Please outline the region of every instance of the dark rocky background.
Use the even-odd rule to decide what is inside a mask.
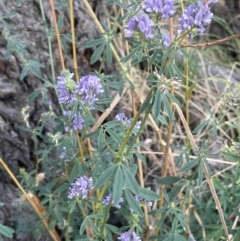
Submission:
[[[30,109],[30,125],[35,127],[40,118],[41,114],[48,110],[48,106],[44,104],[41,97],[33,101],[28,103],[28,95],[35,90],[42,87],[43,82],[31,74],[29,74],[21,81],[20,76],[23,65],[23,62],[19,56],[14,53],[6,59],[4,58],[7,43],[5,38],[0,33],[0,157],[4,160],[16,177],[19,173],[19,168],[24,168],[28,171],[33,170],[35,165],[34,146],[32,136],[18,128],[24,124],[21,117],[21,109],[29,103]],[[33,0],[24,0],[20,6],[16,6],[16,1],[10,0],[2,0],[0,3],[0,17],[5,14],[11,11],[17,12],[16,16],[8,21],[11,27],[11,33],[14,34],[20,33],[19,41],[27,46],[28,55],[26,55],[26,59],[37,60],[45,66],[41,71],[46,79],[50,79],[51,75],[47,42],[44,25],[42,19],[40,10],[39,1]],[[80,77],[93,69],[89,62],[91,54],[91,50],[84,50],[81,45],[89,39],[99,38],[98,30],[83,4],[81,0],[79,1],[74,1],[76,33],[76,37],[78,42],[77,51],[79,70]],[[4,169],[0,165],[0,201],[6,204],[0,208],[0,223],[16,228],[16,221],[8,219],[15,216],[18,209],[18,200],[20,193]],[[238,15],[240,8],[239,0],[226,0],[226,3],[222,1],[214,7],[214,11],[218,16],[226,19],[236,33],[240,31],[240,20]],[[106,0],[91,0],[91,4],[100,21],[104,22],[109,12],[105,5]],[[53,44],[54,64],[57,75],[61,69],[60,57],[59,59],[56,39],[54,39]],[[228,36],[227,32],[215,22],[210,29],[212,33],[222,37]],[[53,26],[53,22],[49,2],[43,1],[47,24]],[[69,43],[68,53],[64,53],[66,67],[72,70],[72,56],[71,47]],[[59,113],[60,111],[56,98],[50,89],[48,93],[48,98],[52,101],[55,112]],[[14,236],[15,241],[33,240],[32,236],[27,236],[23,232]],[[69,20],[66,13],[57,11],[57,15],[64,14],[64,29],[70,32],[70,27]],[[231,50],[237,59],[239,55],[239,50]],[[40,141],[37,145],[41,146]],[[2,240],[11,240],[5,238]],[[48,129],[45,131],[52,131]]]

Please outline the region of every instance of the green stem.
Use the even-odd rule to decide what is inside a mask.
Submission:
[[[105,226],[105,223],[106,225],[108,215],[112,204],[113,197],[111,195],[111,198],[108,205],[107,206],[103,220],[103,221],[100,232],[104,237],[104,232],[103,234]]]

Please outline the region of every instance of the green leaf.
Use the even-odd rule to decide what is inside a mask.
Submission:
[[[38,95],[43,91],[40,89],[38,89],[34,91],[28,96],[28,100],[31,101],[38,97]]]
[[[206,120],[204,121],[197,126],[193,131],[192,133],[195,134],[200,131],[206,126],[207,126],[210,120]]]
[[[219,239],[223,234],[223,230],[221,226],[218,230],[212,232],[207,235],[206,240],[221,240]]]
[[[13,238],[13,233],[16,231],[12,229],[12,228],[5,226],[1,224],[0,225],[0,234],[1,234],[9,238]]]
[[[186,238],[185,238],[181,235],[177,233],[175,233],[174,240],[175,241],[186,241]],[[187,230],[187,229],[186,228],[186,230]]]
[[[45,80],[40,72],[35,68],[30,68],[31,73],[40,79],[45,81]]]
[[[49,229],[52,230],[53,230],[56,225],[57,221],[56,216],[54,215],[52,215],[49,222]]]
[[[161,178],[156,182],[161,185],[168,184],[172,184],[181,180],[181,179],[180,177],[172,176],[169,176]]]
[[[138,195],[143,198],[147,200],[155,201],[159,200],[159,195],[155,192],[149,189],[140,187],[139,189],[139,193]]]
[[[147,109],[148,109],[151,104],[152,100],[152,95],[151,95],[147,97],[148,98],[144,100],[144,102],[140,108],[140,112],[142,113]]]
[[[130,192],[130,190],[129,192],[126,188],[125,193],[125,195],[130,208],[134,210],[133,211],[140,215],[141,216],[143,216],[143,212],[142,209],[141,209],[139,204]]]
[[[179,107],[181,105],[177,98],[173,95],[170,93],[165,94],[169,97],[168,98],[172,100],[172,102],[176,103]]]
[[[169,102],[167,98],[166,99],[166,95],[163,95],[163,98],[164,108],[166,112],[169,119],[170,123],[173,123],[173,115],[171,107]]]
[[[123,188],[124,184],[124,180],[122,171],[121,166],[119,166],[116,172],[115,179],[114,177],[113,190],[113,204],[116,205],[119,201],[122,196]]]
[[[14,17],[17,13],[18,12],[10,12],[2,16],[3,19],[4,17],[5,19]]]
[[[80,235],[82,235],[84,232],[86,228],[87,218],[87,216],[82,222],[80,227],[79,234]]]
[[[180,191],[182,187],[182,185],[178,185],[174,186],[168,194],[169,198],[169,200],[170,202],[174,200],[174,199],[178,194]]]
[[[103,44],[102,42],[94,52],[91,57],[90,62],[90,64],[93,64],[99,60],[101,55],[102,55],[103,52],[106,44],[104,41]]]
[[[145,156],[144,156],[136,150],[134,153],[137,157],[139,159],[144,163],[146,163],[146,161]]]
[[[226,189],[219,180],[218,178],[211,178],[212,181],[216,189],[217,189],[224,192],[224,193],[228,191]]]
[[[94,186],[95,188],[99,188],[104,184],[110,180],[110,179],[114,174],[118,166],[119,165],[113,164],[111,165],[100,175],[96,181],[95,185]]]
[[[28,70],[28,66],[25,66],[22,70],[20,77],[20,80],[23,80],[26,76],[29,69]]]
[[[110,65],[112,64],[112,51],[110,45],[110,43],[107,43],[106,48],[106,54],[107,64]]]
[[[69,185],[65,183],[65,184],[60,185],[55,191],[54,189],[54,193],[60,193],[65,191],[68,190],[69,186]]]
[[[153,108],[153,113],[156,118],[157,118],[160,113],[161,109],[162,95],[162,94],[158,89],[155,96],[155,98]]]
[[[104,144],[104,137],[103,132],[103,128],[101,128],[99,132],[98,139],[98,149],[101,150]]]
[[[110,129],[107,129],[107,131],[113,140],[119,144],[121,144],[121,139],[119,135],[114,131]]]
[[[117,0],[113,0],[115,1],[113,2],[121,8],[125,10],[127,10],[128,6],[127,6],[121,2]]]
[[[191,169],[196,166],[199,162],[199,158],[197,158],[187,163],[182,167],[180,171],[182,172],[187,171]]]
[[[29,60],[29,66],[32,67],[38,67],[36,68],[44,67],[44,64],[41,63],[37,61],[33,60]]]
[[[162,124],[167,125],[168,125],[167,121],[163,116],[159,114],[157,117],[157,120],[161,122]]]
[[[137,196],[139,193],[139,186],[135,178],[135,174],[132,173],[127,167],[123,165],[122,167],[123,169],[123,173],[125,177],[126,183],[131,191],[135,193]]]
[[[87,216],[90,218],[97,219],[102,219],[104,216],[101,214],[91,214]]]
[[[139,49],[140,47],[141,49],[141,46],[137,46],[139,47],[135,47],[134,50],[133,48],[129,54],[121,59],[121,62],[125,63],[126,62],[131,59],[132,59],[132,57],[136,54]]]
[[[69,206],[70,209],[69,210],[70,215],[74,210],[75,210],[77,202],[78,201],[75,200],[71,201],[71,202]]]
[[[222,152],[223,157],[227,159],[232,161],[239,162],[240,160],[240,156],[238,155],[237,155],[230,153],[226,152]]]
[[[121,96],[123,92],[124,88],[125,81],[123,77],[122,79],[119,83],[119,96]]]
[[[96,39],[88,41],[85,43],[83,45],[84,48],[89,48],[94,47],[101,44],[105,42],[105,40],[101,38],[100,39]]]
[[[149,67],[150,69],[153,64],[155,60],[157,55],[158,55],[159,51],[159,49],[155,49],[153,54],[150,56]]]
[[[28,132],[32,132],[31,129],[28,128],[24,126],[19,126],[18,128],[24,131]]]
[[[95,233],[97,234],[99,231],[92,219],[88,218],[88,223],[89,223],[91,228],[94,232]]]
[[[198,174],[197,185],[200,186],[202,182],[203,178],[203,164],[201,161],[198,168]]]

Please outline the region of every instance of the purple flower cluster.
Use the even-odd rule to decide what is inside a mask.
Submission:
[[[166,19],[172,17],[175,12],[176,12],[176,8],[174,6],[174,0],[144,0],[142,7],[146,12],[152,13],[154,13],[152,12],[161,14],[164,19]]]
[[[191,30],[196,29],[199,35],[203,35],[206,29],[206,28],[211,22],[213,15],[213,14],[210,10],[209,4],[217,1],[215,0],[211,0],[213,1],[208,1],[205,5],[200,1],[199,0],[196,4],[192,4],[187,7],[182,14],[179,19],[179,28],[178,33],[181,33],[187,30]],[[191,31],[192,32],[188,35],[192,38],[196,35]]]
[[[75,130],[81,130],[83,126],[84,122],[84,121],[80,113],[79,112],[75,114],[72,114],[72,111],[68,110],[69,111],[64,111],[63,114],[64,116],[71,117],[71,121],[70,125],[65,126],[65,131],[68,131],[70,127],[71,128]]]
[[[60,75],[57,79],[57,83],[56,86],[58,91],[59,97],[58,97],[60,105],[61,104],[68,104],[72,103],[77,100],[76,99],[74,93],[74,91],[76,84],[74,80],[72,78],[74,74],[69,72],[68,70],[63,70]]]
[[[110,200],[112,196],[111,192],[110,194],[107,195],[104,199],[102,203],[107,206],[108,205],[109,205]],[[123,198],[120,198],[120,199],[116,205],[113,206],[116,207],[118,209],[122,208],[121,207],[120,203],[124,202],[123,201]]]
[[[80,103],[79,107],[84,105],[91,110],[94,109],[94,101],[98,100],[98,96],[103,93],[103,89],[99,78],[95,77],[97,76],[89,75],[83,76],[77,84],[72,78],[74,74],[69,72],[68,70],[63,70],[60,75],[57,79],[56,87],[58,92],[59,103],[67,105],[69,104]],[[70,128],[69,127],[75,130],[81,130],[83,126],[84,122],[81,112],[82,112],[82,108],[80,107],[79,108],[78,112],[74,114],[69,110],[64,111],[64,116],[70,117],[71,121],[71,124],[65,127],[66,131]]]
[[[146,39],[150,39],[153,38],[152,29],[152,28],[154,25],[153,21],[151,20],[147,14],[142,14],[137,17],[138,16],[136,16],[130,19],[126,26],[126,30],[125,31],[126,37],[131,37],[134,35],[134,31],[137,30],[138,30],[144,35]]]
[[[91,75],[85,75],[87,76],[83,76],[77,84],[76,88],[75,93],[81,97],[81,101],[83,105],[86,105],[90,107],[90,109],[93,109],[94,102],[99,99],[97,98],[101,93],[105,92],[104,91],[100,82],[100,79],[95,76]]]
[[[115,118],[117,120],[123,122],[126,127],[129,127],[130,126],[132,121],[126,117],[124,113],[119,113],[121,114],[117,114]],[[132,134],[136,135],[139,130],[141,125],[141,121],[138,121],[134,127],[132,133]]]
[[[154,36],[153,29],[154,23],[151,19],[147,13],[151,13],[160,14],[162,18],[167,19],[173,16],[176,11],[176,7],[174,5],[174,0],[143,0],[142,9],[136,16],[129,19],[125,31],[126,37],[132,37],[136,31],[140,32],[144,35],[146,39],[152,39]],[[209,0],[204,2],[203,0],[200,0],[196,3],[190,4],[184,11],[179,20],[179,27],[178,34],[189,30],[189,37],[193,37],[198,34],[199,35],[203,35],[206,30],[206,28],[211,22],[213,15],[210,9],[210,3],[215,3],[219,0]],[[169,36],[162,36],[162,42],[166,50],[170,45],[170,40]],[[144,10],[144,14],[142,10]]]
[[[127,231],[129,232],[125,232],[120,235],[120,237],[118,237],[118,240],[123,241],[141,241],[141,238],[138,236],[137,235],[135,232]]]
[[[93,183],[93,179],[91,177],[89,178],[85,176],[84,176],[77,179],[76,182],[72,183],[69,189],[68,196],[69,199],[71,199],[78,196],[82,198],[82,199],[86,199],[88,197],[89,193],[93,188],[92,181]]]
[[[76,102],[80,102],[84,105],[90,107],[88,108],[93,109],[94,101],[98,100],[98,96],[102,93],[103,93],[103,89],[99,78],[93,75],[87,75],[82,77],[77,83],[72,79],[73,75],[73,73],[71,73],[67,70],[63,70],[57,80],[57,88],[59,96],[59,103],[66,104],[68,104]]]

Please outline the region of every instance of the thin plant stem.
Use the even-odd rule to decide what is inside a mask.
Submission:
[[[48,46],[50,61],[51,70],[52,76],[52,80],[54,84],[55,81],[55,73],[54,68],[53,57],[52,52],[51,37],[48,32],[49,30],[46,24],[46,20],[43,8],[43,5],[42,0],[39,0],[40,9],[41,9],[42,18],[44,23],[45,29],[45,31],[47,35]]]
[[[55,32],[56,30],[56,36],[58,44],[59,52],[62,68],[63,69],[65,69],[65,67],[63,55],[61,45],[60,36],[57,23],[56,16],[54,8],[54,5],[53,0],[49,0],[50,5],[53,18],[54,22]]]
[[[78,69],[77,61],[76,48],[75,35],[74,18],[73,4],[73,0],[69,0],[70,16],[71,33],[72,43],[73,58],[73,62],[74,70],[77,81],[79,80]]]
[[[164,162],[162,174],[162,177],[166,177],[169,164],[169,157],[168,159],[170,144],[171,138],[173,125],[171,124],[173,123],[169,123],[168,126],[167,130],[167,134],[166,145],[164,149]],[[159,205],[159,209],[161,209],[163,205],[163,190],[165,187],[165,185],[161,185],[160,188],[159,194],[160,198]],[[170,33],[170,42],[174,41],[173,40],[173,19],[171,18],[169,19]],[[171,94],[174,95],[174,87],[171,87]],[[170,101],[170,106],[172,110],[173,104],[172,100],[170,100]],[[159,229],[156,229],[156,233],[158,233]],[[160,220],[161,216],[161,215],[159,215],[158,217]],[[169,62],[167,62],[166,64],[167,66]]]

